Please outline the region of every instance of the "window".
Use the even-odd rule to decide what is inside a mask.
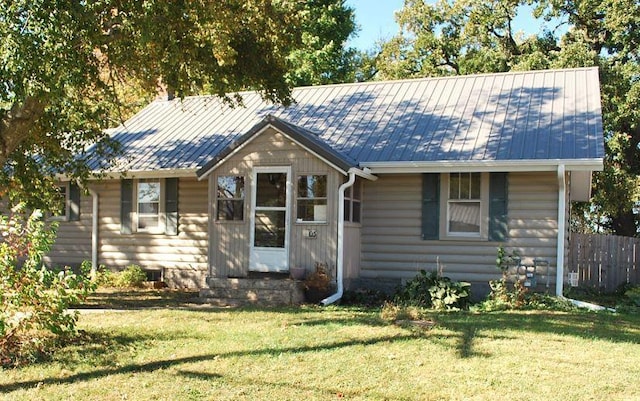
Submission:
[[[71,182],[67,182],[58,186],[58,190],[56,202],[53,206],[57,209],[50,216],[51,220],[66,221],[78,221],[80,218],[80,196],[81,194],[79,186],[75,183]]]
[[[489,173],[423,173],[422,178],[422,239],[427,240],[460,239],[469,239],[495,241],[505,241],[509,234],[508,201],[508,173],[499,172]]]
[[[179,178],[172,177],[160,179],[121,179],[120,207],[121,229],[121,234],[130,234],[137,232],[172,235],[178,235],[179,222],[178,203],[178,196]],[[71,191],[73,196],[73,185]]]
[[[447,216],[447,233],[453,235],[480,235],[481,225],[481,173],[450,173],[449,178],[448,205]]]
[[[327,175],[300,175],[298,179],[297,208],[297,222],[327,222]]]
[[[161,189],[160,180],[142,179],[138,181],[137,190],[137,227],[138,231],[144,231],[151,232],[160,230],[161,226],[160,215],[161,217]]]
[[[58,186],[58,198],[56,203],[54,206],[56,207],[56,211],[52,213],[51,218],[53,220],[67,221],[69,205],[68,196],[68,184],[65,184]]]
[[[244,200],[245,196],[244,183],[244,177],[240,176],[217,176],[217,190],[216,219],[223,221],[242,221],[244,218]]]
[[[362,184],[360,179],[357,177],[355,183],[351,187],[347,188],[345,192],[344,207],[344,221],[348,222],[361,223],[361,204]]]

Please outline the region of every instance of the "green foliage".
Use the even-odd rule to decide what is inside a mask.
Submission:
[[[635,306],[640,307],[640,286],[629,289],[624,294],[628,301]]]
[[[123,270],[117,274],[116,273],[115,284],[117,287],[132,288],[141,288],[143,284],[147,279],[146,273],[142,269],[140,266],[133,264],[128,266]]]
[[[308,1],[234,0],[195,2],[158,1],[154,2],[124,1],[56,2],[18,0],[0,3],[0,60],[0,168],[0,196],[29,202],[31,207],[47,207],[53,191],[52,183],[56,173],[83,178],[89,174],[85,161],[91,144],[107,166],[119,152],[118,145],[106,137],[104,129],[114,127],[162,91],[179,97],[206,92],[220,96],[232,103],[241,101],[240,97],[226,95],[247,88],[260,90],[266,100],[287,104],[291,101],[288,74],[293,69],[309,69],[311,82],[335,75],[332,69],[342,56],[343,41],[354,31],[353,12],[340,1]]]
[[[440,310],[451,309],[464,309],[468,307],[470,295],[470,283],[453,281],[449,278],[440,276],[437,272],[428,272],[421,270],[417,276],[409,281],[396,292],[394,299],[398,304],[426,308],[432,308]]]
[[[71,313],[66,309],[71,305],[79,302],[95,289],[88,276],[75,274],[68,268],[57,270],[49,269],[42,264],[42,257],[50,249],[55,237],[55,226],[47,226],[43,220],[41,212],[35,211],[28,216],[23,204],[12,208],[11,215],[0,217],[0,232],[2,236],[0,244],[0,366],[24,363],[52,350],[61,341],[69,338],[76,334],[77,313]]]

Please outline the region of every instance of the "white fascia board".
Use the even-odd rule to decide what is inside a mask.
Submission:
[[[414,162],[366,162],[359,164],[364,168],[369,168],[371,174],[408,173],[451,172],[507,172],[514,171],[518,172],[545,171],[557,171],[559,165],[564,165],[567,171],[600,171],[604,168],[602,159],[572,159],[568,160],[558,159],[549,159],[547,160],[520,160],[502,161],[476,160],[454,161]]]
[[[195,178],[197,169],[193,168],[188,169],[170,169],[148,170],[136,170],[116,172],[100,172],[96,171],[92,172],[88,179],[91,180],[112,179],[131,178],[178,178],[191,177]],[[69,181],[70,177],[63,175],[58,175],[55,177],[61,181]]]

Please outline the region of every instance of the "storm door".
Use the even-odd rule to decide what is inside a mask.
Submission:
[[[250,266],[250,271],[267,272],[285,272],[289,270],[288,261],[289,235],[290,193],[291,184],[289,167],[255,167],[253,172],[252,189],[251,235]]]

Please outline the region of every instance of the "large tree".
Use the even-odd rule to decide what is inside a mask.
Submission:
[[[354,81],[358,52],[353,48],[346,48],[346,42],[351,36],[356,34],[356,26],[354,12],[352,8],[346,6],[344,0],[306,0],[300,12],[301,20],[301,36],[302,46],[292,51],[288,56],[292,68],[287,77],[292,86],[303,86],[350,82]]]
[[[621,235],[636,236],[640,233],[640,115],[640,4],[635,0],[578,0],[569,2],[558,0],[473,0],[441,1],[435,4],[420,0],[405,0],[404,8],[395,16],[402,30],[398,35],[382,45],[376,67],[380,78],[394,78],[570,67],[599,66],[600,70],[606,151],[605,170],[596,174],[593,203],[576,208],[575,217],[583,220],[574,227],[591,228],[595,227]],[[524,6],[532,7],[535,17],[553,28],[560,23],[560,30],[549,29],[540,34],[527,36],[515,30],[514,19]]]
[[[117,145],[106,140],[103,129],[119,124],[132,106],[153,97],[160,87],[178,96],[206,91],[224,97],[231,91],[247,88],[259,89],[267,100],[284,103],[290,102],[290,84],[286,75],[292,68],[287,56],[302,46],[302,28],[310,2],[270,0],[167,1],[161,0],[93,0],[89,1],[13,0],[0,4],[0,156],[0,198],[9,194],[38,194],[50,187],[53,173],[80,175],[85,173],[81,155],[88,145],[98,143],[106,158],[117,150]],[[31,196],[40,206],[51,197]]]

